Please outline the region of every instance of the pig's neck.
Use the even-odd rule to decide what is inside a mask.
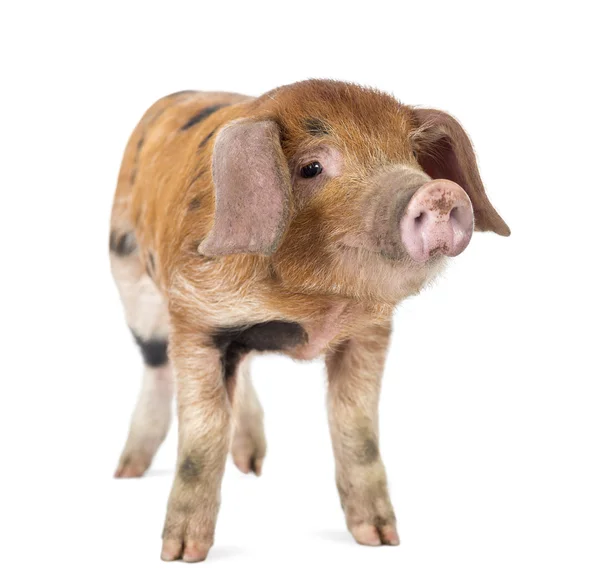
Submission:
[[[380,319],[384,314],[387,316],[392,313],[387,309],[375,308],[369,308],[358,302],[350,300],[339,300],[328,303],[319,314],[306,320],[302,324],[308,336],[308,342],[304,345],[295,349],[291,354],[293,358],[304,360],[311,360],[316,358],[352,334],[353,329],[360,328],[361,324],[367,322],[373,313]]]

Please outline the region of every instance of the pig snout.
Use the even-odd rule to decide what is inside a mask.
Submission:
[[[469,244],[474,228],[474,218],[472,204],[466,192],[457,184],[448,180],[434,180],[424,184],[413,194],[400,221],[401,240],[408,254],[415,262],[425,262],[437,253],[452,257],[461,253]]]

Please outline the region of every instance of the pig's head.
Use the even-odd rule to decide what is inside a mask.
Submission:
[[[459,255],[469,243],[473,230],[492,231],[507,237],[511,232],[486,196],[469,139],[459,123],[445,112],[403,106],[389,95],[350,84],[327,81],[309,81],[277,89],[257,100],[250,116],[235,121],[218,132],[213,154],[213,178],[217,195],[214,226],[199,250],[207,255],[254,254],[268,256],[275,276],[289,289],[393,302],[416,292],[442,269],[446,257]]]

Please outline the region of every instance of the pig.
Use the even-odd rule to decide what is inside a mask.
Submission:
[[[324,356],[328,380],[328,416],[335,461],[335,477],[348,529],[357,542],[364,545],[400,544],[378,441],[378,402],[394,307],[426,286],[444,267],[446,259],[462,253],[476,229],[509,236],[510,230],[487,198],[469,138],[459,123],[444,111],[406,106],[390,95],[357,85],[329,80],[309,80],[277,88],[257,98],[232,93],[184,91],[160,99],[144,114],[126,146],[112,211],[109,244],[112,271],[124,308],[126,320],[145,362],[142,387],[115,477],[139,477],[147,470],[169,427],[172,398],[175,390],[178,419],[178,458],[162,536],[162,560],[204,561],[213,543],[221,486],[228,450],[240,471],[261,475],[266,451],[262,409],[250,379],[250,360],[259,353],[277,352],[302,361]]]

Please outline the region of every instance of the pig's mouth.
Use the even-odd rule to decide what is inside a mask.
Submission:
[[[393,239],[365,231],[365,233],[344,235],[341,240],[336,243],[338,253],[352,255],[357,262],[372,263],[383,262],[395,269],[417,266],[421,267],[434,263],[444,255],[441,247],[431,251],[429,260],[415,262],[403,247],[400,239]]]
[[[430,283],[441,273],[445,266],[447,257],[439,251],[425,262],[417,263],[406,254],[391,254],[387,251],[375,250],[369,247],[340,243],[335,254],[343,266],[345,273],[351,275],[354,282],[366,295],[392,303],[396,303],[400,300],[419,293],[423,287]]]
[[[373,249],[365,246],[340,243],[338,248],[343,252],[351,253],[355,256],[362,256],[367,258],[372,261],[378,259],[383,260],[389,264],[394,265],[399,265],[409,261],[408,256],[399,251],[398,252]]]

